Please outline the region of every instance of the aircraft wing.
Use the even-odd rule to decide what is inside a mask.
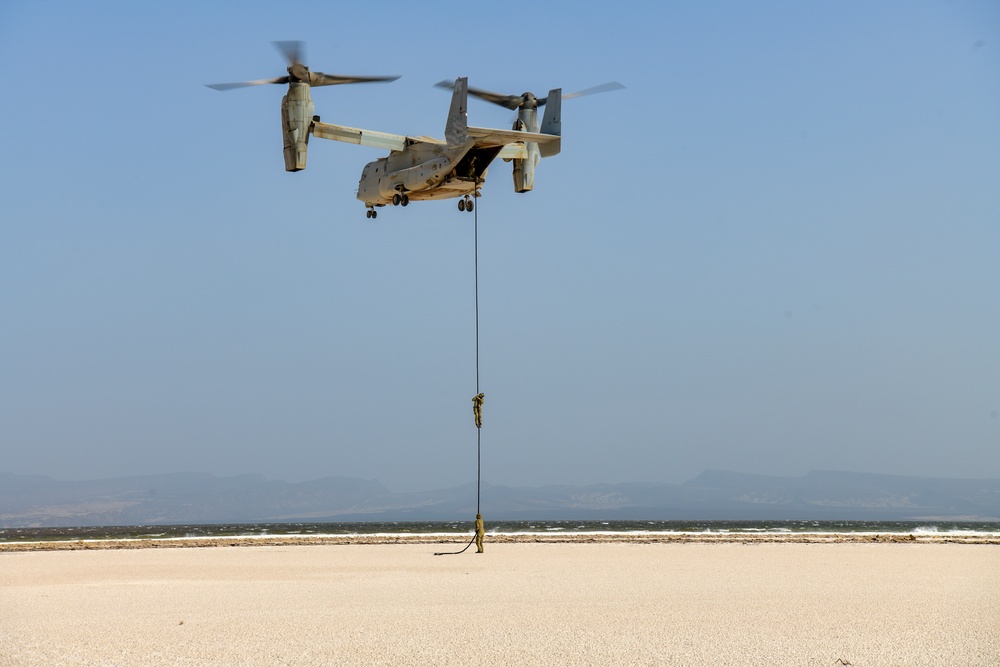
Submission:
[[[325,123],[314,121],[311,128],[312,134],[318,138],[333,140],[391,150],[403,150],[406,146],[416,143],[444,143],[427,137],[412,137]]]
[[[528,155],[525,142],[546,143],[560,140],[561,136],[539,133],[535,133],[513,130],[504,130],[489,128],[468,127],[468,136],[474,140],[477,147],[491,147],[502,146],[501,150],[496,157],[503,159],[525,159]]]
[[[444,144],[444,141],[427,137],[412,137],[313,121],[311,133],[318,138],[333,140],[391,150],[403,150],[406,146],[418,143],[431,143]],[[561,140],[560,136],[548,134],[486,128],[468,127],[468,135],[478,148],[502,147],[497,157],[523,159],[527,157],[525,142],[545,143]]]
[[[545,143],[560,140],[561,136],[539,133],[535,133],[513,130],[505,130],[489,128],[468,127],[468,136],[476,141],[476,147],[505,146],[512,143],[523,142]]]

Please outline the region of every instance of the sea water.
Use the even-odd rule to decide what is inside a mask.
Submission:
[[[596,520],[487,521],[488,532],[492,534],[651,534],[726,533],[873,534],[945,534],[1000,537],[1000,522],[972,522],[947,520],[925,521],[827,521],[805,520],[783,521],[630,521]],[[472,521],[427,521],[423,522],[329,522],[307,523],[245,523],[194,525],[109,526],[93,527],[41,527],[0,529],[0,542],[29,542],[53,540],[152,539],[222,537],[284,536],[417,535],[472,534]]]

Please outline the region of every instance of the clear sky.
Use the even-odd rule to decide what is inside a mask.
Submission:
[[[79,479],[184,471],[301,480],[340,475],[382,480],[393,491],[432,489],[475,481],[473,225],[451,202],[414,203],[367,220],[355,193],[361,168],[385,151],[313,139],[305,172],[284,173],[279,115],[282,85],[217,92],[202,84],[281,76],[285,66],[271,40],[304,39],[308,66],[326,73],[403,76],[396,83],[315,88],[316,112],[326,121],[390,132],[442,136],[450,96],[432,84],[467,75],[471,85],[504,93],[571,91],[618,80],[626,89],[564,102],[562,154],[540,164],[533,193],[514,194],[508,164],[492,165],[479,207],[483,481],[511,485],[640,481],[681,482],[708,468],[790,476],[817,469],[945,477],[1000,477],[1000,4],[993,2],[492,2],[433,5],[415,16],[412,3],[241,3],[14,2],[0,5],[0,435],[0,471]],[[512,112],[470,99],[469,124],[508,128]]]

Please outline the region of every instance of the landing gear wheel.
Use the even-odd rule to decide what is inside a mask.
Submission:
[[[371,209],[366,209],[366,218],[371,219],[373,216],[374,211]]]
[[[458,208],[461,212],[466,210],[466,204],[465,200],[460,200],[458,203]]]
[[[400,205],[402,199],[399,193],[395,193],[392,198],[392,206],[396,206]]]
[[[471,212],[474,210],[474,201],[470,200],[466,202],[466,211]]]
[[[371,211],[371,218],[373,219],[377,218],[377,211],[373,209]]]
[[[408,195],[404,194],[401,197],[401,204],[404,208],[408,205],[409,201]]]

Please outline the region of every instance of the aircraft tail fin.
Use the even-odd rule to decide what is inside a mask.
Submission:
[[[455,82],[452,99],[445,131],[445,137],[448,145],[455,145],[464,143],[468,140],[467,127],[467,110],[468,92],[467,77],[459,77]]]
[[[548,94],[543,118],[540,130],[540,133],[561,136],[561,109],[562,89],[551,89]],[[540,144],[539,149],[542,157],[547,157],[555,155],[559,153],[561,149],[561,141],[558,140]]]

